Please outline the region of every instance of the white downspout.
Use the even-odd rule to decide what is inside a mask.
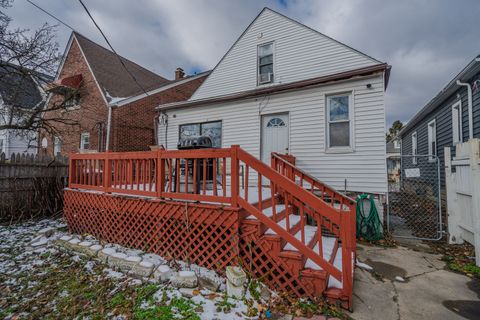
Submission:
[[[108,105],[108,110],[107,127],[106,145],[105,151],[106,150],[107,153],[109,150],[110,137],[111,125],[112,107],[111,105]]]
[[[472,139],[473,137],[473,111],[472,92],[471,84],[462,82],[459,80],[457,80],[456,84],[460,86],[464,86],[467,88],[468,100],[468,109],[469,129],[469,139]]]

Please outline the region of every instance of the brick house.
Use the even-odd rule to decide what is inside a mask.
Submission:
[[[166,79],[121,56],[123,66],[113,52],[99,45],[76,32],[72,32],[54,82],[49,85],[50,95],[47,102],[47,108],[63,103],[69,108],[47,113],[46,117],[55,129],[55,133],[39,132],[39,152],[52,155],[58,153],[106,151],[107,145],[109,108],[111,112],[109,151],[131,151],[148,150],[150,145],[155,145],[155,108],[158,104],[187,100],[206,77],[209,72],[187,77],[179,67],[175,72],[175,80]]]

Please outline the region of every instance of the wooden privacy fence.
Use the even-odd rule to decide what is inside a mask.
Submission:
[[[293,157],[273,155],[271,166],[267,165],[238,146],[232,148],[183,150],[161,150],[142,152],[82,154],[70,154],[69,189],[65,195],[66,206],[65,214],[73,231],[93,234],[111,240],[115,239],[128,246],[147,248],[164,255],[170,254],[176,258],[185,258],[178,255],[191,250],[190,256],[197,255],[192,261],[209,267],[217,265],[223,266],[232,262],[235,256],[248,261],[245,267],[258,277],[266,280],[273,287],[278,284],[281,289],[300,295],[306,294],[311,296],[326,289],[313,289],[307,280],[309,273],[299,274],[306,260],[310,261],[326,274],[321,277],[331,276],[343,284],[338,295],[351,306],[353,279],[353,263],[355,256],[355,201],[315,179],[295,166]],[[278,258],[280,248],[275,249],[271,237],[260,235],[269,228],[277,236],[278,243],[289,244],[303,256],[296,261]],[[329,257],[323,254],[323,229],[336,238],[334,253]],[[341,266],[334,263],[337,248],[344,262]],[[315,237],[311,235],[312,226],[307,226],[308,221],[315,222]],[[130,197],[124,201],[116,195],[138,196],[135,201]],[[208,222],[208,216],[216,216],[219,223]],[[238,252],[233,257],[225,252]],[[185,223],[195,225],[185,229]],[[216,240],[207,245],[201,243],[212,240]]]
[[[470,139],[468,142],[455,145],[455,156],[452,160],[450,147],[445,149],[446,189],[447,195],[449,242],[459,244],[466,241],[475,246],[476,265],[480,266],[480,139]]]
[[[30,154],[14,154],[7,160],[3,152],[0,156],[0,222],[15,222],[36,217],[49,216],[57,213],[61,211],[63,207],[63,189],[66,185],[68,176],[68,160],[64,157],[58,157],[54,158]]]

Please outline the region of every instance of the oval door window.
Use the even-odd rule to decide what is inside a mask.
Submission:
[[[285,123],[282,119],[278,118],[273,118],[267,123],[267,127],[269,128],[276,127],[283,127],[287,125]]]

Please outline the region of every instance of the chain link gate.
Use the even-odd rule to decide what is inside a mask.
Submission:
[[[387,158],[388,192],[387,223],[387,227],[389,231],[394,237],[418,239],[423,240],[439,240],[442,236],[441,189],[440,178],[440,165],[439,158],[434,155],[402,155],[400,156],[391,156]]]

